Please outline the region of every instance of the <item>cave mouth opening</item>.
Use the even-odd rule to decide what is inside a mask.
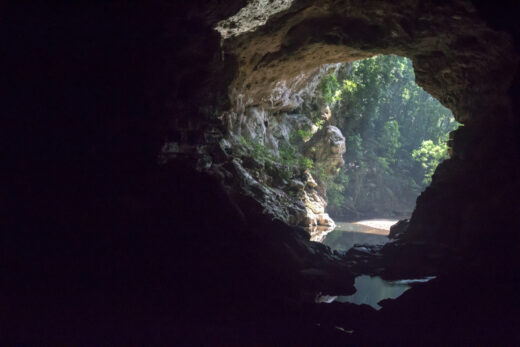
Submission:
[[[459,127],[451,111],[416,84],[412,60],[394,55],[378,55],[373,57],[348,63],[335,64],[322,78],[318,86],[318,96],[310,102],[304,102],[299,112],[308,114],[318,128],[328,124],[337,127],[345,138],[346,150],[343,156],[344,165],[337,168],[333,174],[325,174],[316,167],[313,173],[319,183],[325,187],[328,200],[326,211],[336,221],[336,228],[322,241],[333,249],[346,251],[355,244],[383,244],[387,242],[390,227],[400,219],[406,219],[411,216],[417,196],[431,183],[432,176],[439,163],[449,157],[450,148],[448,147],[450,132]]]
[[[335,227],[327,232],[321,242],[336,251],[346,252],[356,246],[356,251],[367,246],[382,246],[390,241],[390,228],[403,219],[409,219],[415,207],[416,198],[431,184],[433,174],[440,163],[450,157],[450,133],[460,126],[449,109],[445,107],[416,83],[413,62],[408,58],[395,55],[378,55],[348,63],[334,64],[318,83],[318,96],[308,109],[299,112],[310,114],[318,129],[326,124],[337,127],[345,138],[345,152],[342,156],[343,163],[333,174],[328,176],[315,170],[313,174],[326,191],[327,201],[326,212],[335,220]],[[377,310],[381,309],[379,302],[388,299],[395,299],[416,284],[430,281],[437,276],[413,276],[409,279],[387,280],[375,275],[360,273],[355,278],[356,293],[346,296],[317,295],[316,303],[341,303],[366,304]],[[315,114],[317,110],[321,113],[318,118]],[[303,108],[310,106],[304,101]]]
[[[450,252],[460,245],[460,229],[469,231],[466,216],[475,216],[475,211],[485,211],[471,202],[480,196],[471,192],[480,190],[460,173],[472,174],[473,162],[481,162],[479,156],[492,151],[481,147],[476,139],[487,133],[482,131],[480,120],[506,108],[505,87],[489,88],[481,80],[511,81],[502,73],[507,61],[487,52],[486,46],[472,24],[465,33],[453,30],[451,24],[440,28],[444,14],[436,14],[416,27],[408,25],[416,22],[415,14],[410,14],[410,23],[399,21],[383,12],[373,16],[370,10],[361,6],[360,13],[347,12],[339,14],[328,9],[312,17],[318,11],[314,7],[306,13],[301,9],[274,17],[267,23],[267,27],[224,42],[224,50],[235,55],[239,69],[230,89],[230,97],[235,118],[229,116],[232,131],[243,138],[243,145],[256,155],[255,161],[243,156],[241,165],[251,174],[245,177],[256,186],[246,191],[262,204],[265,211],[289,223],[314,227],[328,227],[324,212],[329,212],[335,220],[357,221],[376,217],[406,218],[414,210],[408,227],[396,241],[381,248],[373,247],[364,252],[335,253],[354,275],[369,274],[408,279],[451,271],[445,264],[454,263]],[[409,116],[412,101],[420,94],[408,87],[406,91],[384,87],[383,92],[363,95],[358,82],[354,78],[341,79],[339,72],[322,82],[321,104],[312,102],[313,92],[301,85],[311,81],[320,64],[355,60],[372,56],[376,53],[391,53],[410,57],[413,61],[406,60],[413,81],[417,72],[417,80],[433,97],[423,91],[424,99],[436,102],[435,97],[452,110],[457,120],[466,125],[454,137],[453,160],[446,161],[439,169],[433,183],[415,204],[416,196],[430,184],[422,182],[436,169],[430,152],[446,155],[447,149],[437,151],[448,139],[445,132],[441,136],[425,137],[414,143],[409,140],[406,158],[412,162],[405,172],[399,155],[407,147],[401,142],[408,121],[417,126],[422,124],[414,117],[402,117],[404,124],[399,124],[399,117],[386,111],[398,108],[399,114]],[[310,119],[318,130],[309,140],[305,129],[296,133],[304,140],[299,152],[305,156],[311,154],[315,172],[318,162],[328,162],[327,149],[339,150],[341,146],[333,131],[318,133],[329,126],[341,127],[338,111],[342,102],[351,106],[345,108],[346,113],[358,106],[358,111],[342,135],[345,155],[338,155],[346,164],[334,172],[356,168],[361,160],[347,160],[350,153],[361,155],[372,164],[358,170],[363,173],[357,185],[347,176],[351,184],[360,188],[358,197],[364,197],[370,208],[362,210],[354,203],[350,214],[340,213],[346,199],[345,186],[335,174],[328,184],[328,205],[324,211],[318,193],[323,193],[323,181],[313,174],[315,181],[298,174],[296,170],[286,170],[286,177],[270,174],[288,161],[307,165],[306,161],[293,161],[289,150],[280,151],[282,142],[290,143],[294,123]],[[374,214],[374,201],[389,202],[377,196],[389,193],[381,188],[380,181],[390,181],[389,170],[400,171],[402,179],[414,180],[416,190],[410,198],[410,208],[396,208],[396,204],[388,203],[390,210],[382,208]],[[301,242],[322,260],[329,256],[328,249],[319,244]],[[332,211],[334,184],[343,185],[337,214]],[[323,241],[327,233],[310,229],[311,241]],[[437,119],[430,124],[418,117],[429,131],[445,124]],[[344,88],[352,95],[361,94],[357,104],[341,95]],[[389,188],[396,201],[401,202],[406,192]],[[296,204],[291,203],[304,193],[304,211]],[[447,110],[446,124],[456,126],[451,112]],[[320,284],[320,292],[334,295],[332,289]],[[393,93],[399,96],[402,102],[386,102]],[[316,274],[315,268],[302,270],[305,275]],[[491,35],[502,53],[500,41],[496,35]],[[385,79],[381,77],[370,80],[374,85]],[[362,147],[358,151],[348,152],[359,143]],[[460,208],[461,204],[472,205],[472,210]],[[428,116],[435,112],[418,112],[422,116]],[[505,63],[485,65],[485,61]],[[324,141],[312,140],[319,134]],[[476,155],[475,146],[484,149]],[[403,75],[394,70],[394,78]],[[339,162],[331,155],[331,164]]]
[[[345,250],[349,248],[337,246],[332,240],[354,233],[358,236],[371,235],[368,242],[356,239],[356,243],[385,243],[391,225],[402,219],[410,218],[418,195],[429,185],[437,165],[449,155],[448,141],[451,133],[458,125],[451,111],[416,84],[414,67],[410,59],[395,55],[377,55],[372,57],[345,63],[325,64],[309,72],[303,72],[292,81],[281,80],[273,84],[268,104],[244,104],[244,97],[237,97],[240,111],[228,117],[228,138],[240,162],[241,172],[245,174],[246,190],[277,218],[306,229],[312,241],[323,242],[330,233],[328,244],[332,249]],[[365,223],[352,223],[369,220]]]

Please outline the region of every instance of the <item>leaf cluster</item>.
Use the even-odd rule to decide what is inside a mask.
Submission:
[[[248,156],[252,158],[258,163],[259,163],[263,170],[271,176],[279,176],[286,180],[290,180],[298,176],[307,169],[313,169],[314,162],[309,158],[305,157],[299,152],[297,147],[289,143],[282,143],[279,148],[277,155],[265,145],[257,141],[247,139],[243,137],[240,137],[240,141],[246,151]]]
[[[445,146],[441,144],[447,140],[447,134],[458,126],[451,112],[416,84],[412,61],[406,58],[396,56],[382,55],[348,64],[324,78],[320,86],[324,102],[329,104],[335,117],[335,125],[339,127],[346,138],[345,166],[340,173],[349,179],[343,180],[338,176],[329,183],[328,194],[331,205],[341,202],[340,194],[353,200],[357,204],[380,195],[380,191],[391,190],[395,196],[407,190],[414,191],[422,189],[431,182],[431,176],[436,167],[446,156]]]
[[[425,176],[423,180],[423,183],[427,184],[431,183],[431,178],[433,175],[436,168],[441,161],[448,158],[447,147],[445,143],[440,142],[436,144],[431,140],[426,140],[422,142],[420,147],[412,152],[412,158],[416,161],[420,163],[425,170]]]

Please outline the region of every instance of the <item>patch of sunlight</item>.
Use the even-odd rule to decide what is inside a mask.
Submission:
[[[391,226],[392,226],[398,222],[398,220],[382,219],[372,219],[370,220],[366,220],[358,221],[353,224],[356,224],[366,226],[376,229],[389,231]]]
[[[370,220],[364,220],[351,223],[352,222],[336,222],[336,231],[350,232],[363,233],[369,234],[382,235],[387,236],[389,233],[390,227],[398,222],[398,220],[380,219],[372,219]]]

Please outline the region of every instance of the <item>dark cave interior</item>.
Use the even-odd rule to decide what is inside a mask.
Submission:
[[[520,189],[520,79],[518,74],[520,29],[517,19],[520,9],[516,1],[489,2],[457,0],[391,3],[379,0],[346,2],[295,0],[255,30],[222,40],[214,26],[246,6],[246,0],[154,1],[131,2],[110,0],[103,2],[5,2],[0,5],[5,64],[3,109],[7,125],[3,139],[4,185],[1,241],[0,341],[10,344],[156,344],[295,345],[459,343],[519,343]],[[254,106],[274,113],[295,106],[270,98],[279,80],[297,90],[309,82],[299,74],[312,75],[321,64],[358,60],[378,54],[395,54],[411,58],[418,84],[451,110],[462,126],[452,138],[452,157],[438,166],[430,186],[418,197],[412,217],[391,231],[394,241],[382,247],[339,253],[313,241],[304,229],[285,220],[277,199],[269,200],[245,179],[233,152],[221,142],[230,138],[230,128]],[[346,295],[354,293],[354,278],[360,274],[377,275],[390,280],[434,275],[437,279],[415,286],[397,299],[383,302],[381,311],[346,303],[315,304],[315,294]]]

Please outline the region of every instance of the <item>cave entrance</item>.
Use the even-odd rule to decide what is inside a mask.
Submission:
[[[322,79],[319,88],[322,96],[320,100],[332,116],[328,122],[340,129],[345,138],[346,151],[343,157],[345,164],[332,176],[318,178],[326,185],[328,201],[327,211],[337,224],[336,229],[327,235],[323,242],[334,249],[347,250],[355,244],[383,244],[387,242],[390,226],[399,220],[409,218],[414,208],[417,196],[431,183],[431,179],[437,165],[449,156],[449,133],[459,127],[451,111],[416,84],[413,66],[409,58],[391,55],[380,55],[351,63],[338,64]]]

